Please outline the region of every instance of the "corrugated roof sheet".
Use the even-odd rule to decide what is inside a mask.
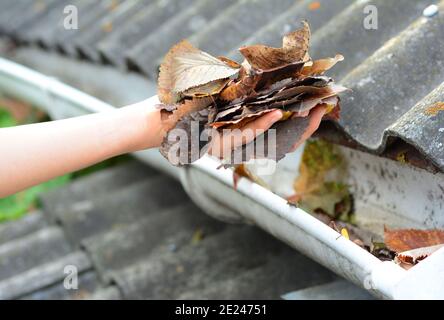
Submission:
[[[342,53],[346,59],[329,73],[354,91],[343,94],[342,119],[333,127],[327,124],[319,131],[329,139],[380,155],[396,158],[401,154],[411,162],[428,169],[444,171],[444,112],[431,113],[426,111],[433,104],[444,100],[442,89],[444,77],[444,1],[438,1],[439,12],[431,17],[424,17],[422,12],[433,0],[407,0],[403,1],[367,0],[351,1],[345,0],[301,1],[289,0],[271,1],[267,0],[215,1],[204,0],[112,1],[98,1],[79,0],[72,2],[79,7],[79,30],[63,30],[63,8],[67,1],[7,1],[0,3],[0,32],[23,45],[37,44],[49,50],[58,50],[73,57],[84,58],[99,63],[111,63],[117,67],[138,70],[155,81],[158,64],[168,48],[182,38],[189,38],[195,45],[214,54],[239,57],[235,49],[243,44],[258,43],[278,45],[284,33],[296,28],[302,19],[308,19],[313,31],[310,54],[315,58]],[[373,4],[378,10],[378,30],[364,29],[365,8]],[[24,10],[26,2],[31,10]]]
[[[42,196],[42,211],[32,213],[21,220],[0,225],[0,299],[90,299],[167,298],[202,299],[206,298],[233,299],[251,298],[276,299],[287,292],[328,282],[336,278],[332,273],[254,226],[242,225],[227,225],[206,215],[187,198],[179,183],[135,161],[131,161],[84,177]],[[63,285],[65,265],[75,265],[78,269],[78,290],[66,290]],[[156,189],[163,193],[163,197],[158,196]]]

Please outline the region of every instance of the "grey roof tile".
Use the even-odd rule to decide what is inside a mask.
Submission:
[[[9,25],[13,20],[17,20],[17,13],[24,11],[29,6],[30,2],[28,1],[15,1],[7,0],[1,2],[0,13],[0,33],[8,34],[9,30]]]
[[[63,284],[62,280],[54,282],[55,284],[42,288],[27,295],[20,297],[20,299],[25,300],[73,300],[88,299],[95,295],[97,291],[105,290],[101,286],[100,288],[100,283],[95,272],[93,271],[86,271],[78,275],[78,285],[77,289],[66,289]]]
[[[286,10],[280,15],[276,17],[252,34],[248,38],[243,40],[234,47],[227,56],[240,62],[243,58],[238,51],[239,46],[255,44],[265,44],[271,46],[280,47],[282,44],[282,37],[287,33],[301,27],[301,21],[305,20],[309,21],[311,32],[314,33],[329,21],[335,17],[353,3],[352,1],[336,0],[326,0],[318,1],[319,8],[311,8],[313,0],[305,0],[295,3],[290,9]]]
[[[233,274],[231,278],[220,280],[205,287],[183,292],[178,297],[178,299],[273,299],[279,299],[282,294],[290,291],[309,287],[325,283],[333,279],[334,275],[315,262],[289,248],[287,248],[272,257],[265,263],[255,268],[237,274]]]
[[[407,161],[433,171],[444,170],[442,156],[444,148],[429,135],[443,127],[437,116],[434,121],[424,122],[415,112],[408,112],[442,82],[439,56],[434,62],[433,57],[442,44],[443,2],[439,2],[439,13],[429,18],[422,17],[422,11],[431,2],[426,0],[406,0],[402,2],[379,0],[320,0],[315,8],[312,1],[305,0],[295,1],[242,0],[226,8],[212,11],[208,8],[223,6],[221,2],[159,0],[154,2],[144,2],[139,11],[133,14],[128,12],[128,19],[115,20],[118,27],[107,35],[102,32],[101,23],[117,15],[118,10],[108,13],[101,19],[91,19],[86,32],[77,32],[75,37],[71,38],[80,52],[94,61],[98,60],[98,52],[107,61],[123,68],[126,55],[129,68],[141,71],[155,78],[159,59],[169,46],[185,35],[202,49],[218,55],[240,56],[234,50],[240,45],[258,42],[276,45],[280,42],[282,33],[295,28],[303,18],[307,18],[313,30],[310,54],[315,58],[342,53],[346,59],[329,72],[339,83],[342,79],[355,90],[353,94],[344,93],[344,110],[338,127],[325,122],[318,133],[327,132],[329,140],[392,158],[399,149],[409,149]],[[49,8],[44,15],[36,13],[35,21],[9,36],[43,44],[53,41],[61,25],[60,9],[69,2],[57,1],[57,7]],[[395,67],[384,72],[383,67],[391,67],[389,63],[375,62],[374,57],[382,56],[379,52],[401,55],[405,58],[412,59],[413,55],[407,55],[415,51],[415,60],[425,63],[426,68],[420,72],[410,72],[413,68],[409,62],[394,56]],[[378,30],[368,30],[364,28],[365,8],[370,5],[375,6],[378,14]],[[0,12],[0,30],[11,21],[11,13],[19,11],[21,4],[8,0],[0,5],[11,9]],[[397,121],[404,123],[418,123],[417,131],[424,134],[414,134],[410,125],[409,133],[398,131]],[[208,22],[205,27],[195,32],[190,24],[204,15]],[[75,4],[86,8],[89,4],[83,0],[76,0]],[[399,91],[390,90],[395,74],[398,78],[395,87]],[[90,15],[101,7],[105,2],[96,4]],[[363,100],[364,104],[352,103],[353,99]],[[420,42],[425,45],[420,51],[417,46]],[[420,127],[426,124],[435,126],[431,128]],[[400,48],[385,49],[394,45]],[[419,21],[430,21],[423,25]],[[57,36],[64,38],[64,32]],[[377,83],[369,83],[372,78]],[[25,17],[32,20],[32,15]],[[21,21],[15,18],[14,23]]]
[[[53,37],[56,32],[64,30],[63,25],[64,16],[63,11],[66,5],[73,4],[71,5],[80,6],[86,4],[86,0],[76,0],[72,1],[66,0],[60,0],[53,6],[42,16],[24,28],[20,30],[20,33],[15,35],[18,37],[19,41],[32,44],[38,44],[46,47],[52,44]]]
[[[192,6],[178,14],[159,27],[155,32],[150,34],[144,38],[136,45],[127,52],[127,58],[130,68],[135,68],[155,77],[159,64],[159,60],[163,57],[170,47],[181,40],[186,38],[206,27],[215,17],[228,8],[236,1],[232,0],[221,0],[217,1],[205,0],[199,0]]]
[[[37,231],[14,241],[5,243],[0,246],[0,281],[20,272],[24,272],[31,269],[35,266],[43,263],[57,257],[65,255],[71,252],[71,247],[65,238],[62,229],[52,226]]]
[[[118,300],[122,298],[119,289],[115,286],[110,286],[105,288],[101,288],[97,290],[89,296],[87,298],[91,300]]]
[[[249,272],[265,264],[272,259],[278,259],[279,255],[288,249],[277,240],[254,227],[248,226],[232,226],[222,232],[205,238],[196,245],[189,244],[175,252],[162,251],[154,253],[147,259],[141,261],[113,274],[117,285],[121,288],[123,297],[133,299],[175,299],[187,292],[199,290],[205,291],[215,284],[221,284],[244,273]]]
[[[115,228],[121,225],[127,224],[147,216],[157,214],[166,209],[181,205],[189,200],[181,185],[177,181],[165,176],[158,176],[135,183],[121,190],[110,193],[89,201],[67,206],[58,218],[68,237],[71,242],[76,245],[83,239],[108,230],[110,228]]]
[[[66,209],[73,205],[78,207],[87,206],[92,200],[100,197],[103,195],[117,191],[121,188],[140,181],[144,179],[158,175],[156,171],[149,167],[137,161],[133,161],[99,172],[81,179],[70,184],[47,193],[42,197],[41,201],[45,210],[43,211],[48,217],[50,221],[56,221],[57,217],[64,214]]]
[[[326,24],[313,35],[310,48],[310,54],[314,59],[332,56],[338,53],[344,54],[345,60],[334,67],[328,73],[338,81],[359,64],[372,54],[387,41],[396,36],[418,18],[421,17],[422,9],[430,3],[430,1],[424,0],[411,0],[403,1],[402,5],[395,4],[395,2],[382,0],[368,0],[364,1],[356,1],[335,17]],[[364,8],[369,5],[376,5],[378,16],[377,30],[364,28],[363,22],[365,17]]]
[[[64,271],[65,266],[70,265],[76,266],[79,273],[85,271],[91,267],[90,259],[82,252],[78,251],[61,257],[44,264],[38,265],[33,268],[0,281],[0,299],[11,299],[20,297],[33,292],[34,291],[51,285],[59,281],[63,281],[66,275]]]
[[[73,44],[76,48],[79,55],[93,61],[100,62],[100,55],[98,49],[95,44],[102,41],[115,33],[126,24],[127,20],[129,20],[135,15],[139,13],[143,8],[147,6],[147,1],[132,0],[128,0],[116,8],[108,15],[106,15],[90,26],[73,39]]]
[[[86,239],[83,243],[91,258],[95,267],[104,280],[110,282],[110,272],[116,271],[147,257],[154,251],[159,250],[174,251],[178,250],[183,246],[189,244],[195,232],[201,232],[206,235],[214,234],[220,232],[224,229],[225,224],[217,221],[207,215],[190,202],[181,206],[166,210],[163,210],[156,214],[147,216],[132,223],[126,226],[114,229],[110,229],[107,233]]]
[[[9,19],[5,20],[0,19],[3,23],[1,27],[5,32],[11,34],[11,36],[15,38],[24,30],[30,26],[34,23],[40,20],[50,10],[57,5],[58,0],[48,0],[44,1],[32,0],[24,0],[20,1],[16,1],[14,2],[24,5],[18,9],[7,11]],[[19,15],[20,19],[17,18]]]
[[[121,164],[119,168],[110,168],[72,182],[74,186],[51,193],[51,202],[57,202],[57,192],[67,204],[65,210],[56,211],[62,226],[51,225],[52,219],[41,226],[39,221],[15,221],[22,226],[0,245],[0,299],[110,299],[182,297],[186,298],[235,297],[276,298],[287,291],[327,281],[333,277],[331,273],[263,232],[251,226],[229,226],[206,215],[187,198],[179,183],[161,175],[148,176],[134,183],[128,177],[141,170],[132,164]],[[76,265],[79,273],[79,290],[66,290],[63,286],[65,265]],[[93,190],[100,193],[94,195],[93,207],[84,212],[72,209],[80,199],[85,199]],[[65,197],[67,190],[74,194],[73,198]],[[67,235],[73,241],[72,246],[66,241]],[[98,192],[101,184],[107,191]],[[79,251],[71,251],[74,246]],[[26,230],[33,233],[25,235]]]
[[[438,87],[444,79],[444,57],[442,53],[444,49],[444,41],[436,41],[436,39],[444,39],[444,14],[441,13],[432,18],[420,18],[412,24],[398,36],[389,41],[374,54],[345,77],[342,83],[352,89],[351,93],[344,95],[342,102],[342,117],[340,121],[341,128],[356,141],[364,146],[369,150],[380,153],[387,148],[387,129],[391,127],[391,133],[400,136],[396,131],[396,123],[407,112],[411,109],[434,88]],[[431,153],[424,155],[431,158],[443,171],[442,153],[442,149],[430,149]],[[414,113],[409,113],[410,118],[404,122],[414,122],[422,115]],[[416,130],[424,132],[424,127],[416,126]],[[412,141],[415,148],[420,141]],[[437,127],[434,133],[439,134]],[[412,70],[421,70],[418,73]]]
[[[4,223],[0,224],[0,245],[1,245],[7,242],[15,240],[34,232],[47,226],[48,224],[43,215],[42,211],[34,211],[29,213],[24,217],[18,220]]]
[[[443,150],[444,140],[444,113],[440,112],[436,114],[431,113],[427,110],[437,103],[444,101],[444,82],[408,111],[389,128],[386,133],[389,136],[396,136],[410,144],[415,145],[425,158],[429,158],[438,167],[444,171],[444,154]]]
[[[190,37],[190,41],[202,50],[218,55],[222,55],[227,54],[230,50],[252,34],[260,27],[276,18],[276,16],[290,8],[296,2],[292,0],[270,1],[268,0],[241,0],[235,5],[224,11],[217,17],[203,30]]]
[[[375,298],[371,296],[369,292],[347,281],[343,280],[336,280],[328,283],[288,293],[283,296],[284,299],[291,300],[374,300]]]
[[[150,33],[155,31],[160,26],[177,13],[183,10],[193,3],[193,0],[183,0],[179,1],[173,0],[158,0],[148,5],[144,8],[136,15],[132,16],[124,26],[119,30],[99,43],[98,47],[105,61],[118,66],[123,66],[125,62],[125,52],[131,48]]]
[[[66,30],[65,28],[61,28],[54,33],[51,40],[46,43],[48,46],[52,47],[56,46],[60,50],[70,55],[75,55],[77,52],[75,46],[75,39],[85,33],[90,33],[94,26],[104,17],[108,15],[111,15],[116,11],[123,1],[121,0],[104,0],[100,1],[87,1],[78,6],[78,29]]]

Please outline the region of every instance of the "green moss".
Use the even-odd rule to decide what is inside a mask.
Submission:
[[[65,184],[71,180],[71,175],[64,175],[66,176],[59,177],[44,183],[38,185],[13,195],[0,199],[0,222],[17,219],[21,217],[29,211],[39,207],[38,199],[39,195],[52,189],[61,186]]]
[[[321,212],[327,214],[333,218],[343,221],[350,222],[354,221],[353,208],[353,198],[349,190],[349,186],[342,181],[345,171],[345,162],[340,152],[336,146],[321,139],[307,141],[302,158],[302,163],[305,167],[307,176],[304,178],[306,182],[305,188],[310,191],[304,194],[304,190],[302,190],[303,195],[301,199],[300,206],[309,212]],[[333,175],[337,180],[330,180]]]
[[[319,175],[320,173],[324,173],[330,170],[343,164],[343,160],[341,154],[337,150],[334,145],[330,143],[320,139],[313,140],[307,141],[304,151],[302,160],[306,165],[309,171],[310,176],[314,177]]]
[[[0,106],[0,128],[5,127],[9,127],[17,125],[16,121],[8,111]]]

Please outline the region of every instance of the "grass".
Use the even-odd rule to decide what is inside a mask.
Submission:
[[[39,198],[40,195],[50,190],[64,185],[75,179],[126,161],[130,156],[120,156],[97,164],[88,168],[79,171],[74,173],[65,175],[35,186],[11,196],[0,199],[0,223],[3,222],[18,219],[20,218],[29,212],[40,207]],[[0,128],[14,126],[18,124],[8,111],[0,106]]]

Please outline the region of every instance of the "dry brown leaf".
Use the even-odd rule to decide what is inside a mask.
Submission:
[[[303,27],[296,31],[290,33],[284,36],[282,48],[276,48],[263,45],[254,45],[241,47],[239,50],[254,70],[268,70],[278,68],[303,60],[308,51],[308,48],[310,36],[310,29],[307,23],[303,21]]]
[[[218,80],[212,81],[206,84],[199,86],[191,88],[183,92],[182,95],[186,97],[194,97],[199,98],[216,95],[220,93],[226,86],[230,80],[231,79],[220,79]]]
[[[384,241],[387,247],[394,252],[398,253],[415,249],[420,248],[427,247],[435,245],[444,244],[444,230],[440,230],[436,229],[432,230],[406,229],[390,230],[386,228],[384,230]]]
[[[236,120],[222,121],[214,122],[210,124],[209,125],[214,128],[220,128],[229,125],[239,124],[242,123],[242,126],[260,116],[273,111],[278,110],[276,109],[270,109],[266,110],[262,110],[255,113],[248,114],[241,118]]]
[[[217,59],[221,60],[223,62],[227,65],[233,68],[238,69],[242,66],[241,65],[235,61],[232,60],[226,57],[222,56],[218,56]]]
[[[302,70],[301,72],[302,74],[307,76],[322,75],[322,74],[330,69],[339,62],[344,60],[343,56],[339,54],[338,54],[333,58],[328,58],[316,60],[306,64]]]
[[[193,47],[188,41],[184,40],[173,47],[172,47],[165,57],[160,67],[158,83],[158,95],[161,102],[167,104],[175,103],[178,99],[178,94],[188,89],[202,85],[210,82],[216,80],[228,78],[236,74],[239,70],[228,65],[223,61],[214,57],[209,54]]]
[[[266,184],[263,182],[264,181],[254,174],[247,168],[245,164],[241,164],[234,167],[236,168],[233,171],[233,183],[234,189],[237,189],[238,183],[241,177],[247,178],[251,181],[260,185],[266,187]]]
[[[177,106],[174,110],[169,112],[169,114],[165,117],[163,117],[162,121],[167,130],[168,131],[174,127],[176,123],[182,118],[192,113],[202,110],[210,105],[214,100],[210,97],[203,97],[201,98],[196,98],[183,100],[183,102]],[[167,111],[166,109],[163,110]]]
[[[444,248],[444,244],[438,244],[440,245],[436,245],[420,248],[415,249],[407,251],[401,252],[396,255],[395,262],[399,263],[401,266],[407,269],[428,257],[439,249]]]
[[[199,121],[199,127],[211,127],[221,130],[225,128],[241,128],[261,115],[279,109],[285,114],[284,118],[271,127],[276,130],[276,143],[272,151],[265,151],[267,157],[277,161],[283,158],[296,142],[300,140],[309,126],[311,117],[310,110],[319,105],[323,105],[328,109],[326,118],[337,119],[339,115],[339,99],[336,95],[346,89],[334,84],[332,78],[320,75],[344,58],[338,54],[335,58],[322,59],[311,62],[308,53],[310,29],[307,23],[303,21],[303,28],[284,36],[281,48],[274,48],[261,45],[247,46],[239,49],[246,59],[241,64],[224,57],[214,57],[193,47],[188,41],[182,41],[170,50],[161,65],[159,77],[159,99],[165,104],[161,107],[163,119],[171,126],[181,127],[190,134],[192,121]],[[249,161],[246,157],[250,158],[263,157],[262,153],[251,155],[246,152],[249,146],[243,146],[232,152],[240,151],[245,155],[241,161]],[[165,140],[160,151],[165,155],[174,142]],[[268,132],[256,138],[268,140]],[[168,134],[171,138],[175,138],[173,134]],[[231,77],[237,73],[237,78]]]

